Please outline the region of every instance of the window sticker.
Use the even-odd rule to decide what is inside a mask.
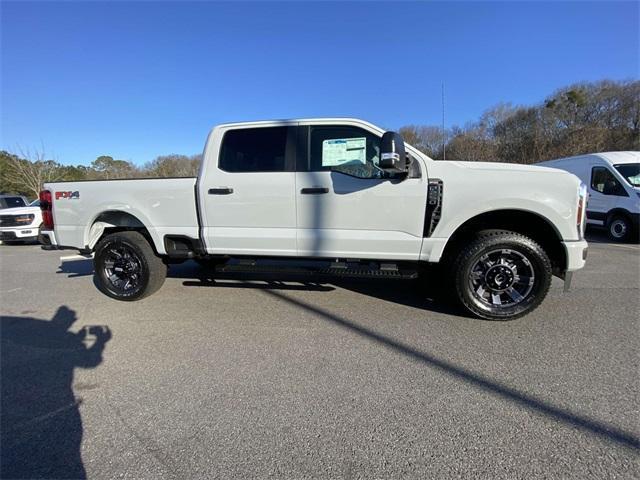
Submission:
[[[336,166],[354,162],[366,164],[366,136],[359,138],[337,139],[328,139],[323,141],[322,148],[322,166]]]

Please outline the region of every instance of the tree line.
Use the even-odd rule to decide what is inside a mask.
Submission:
[[[476,161],[491,161],[530,164],[540,161],[593,152],[632,150],[640,150],[640,81],[605,81],[575,84],[558,90],[538,104],[531,106],[514,106],[507,103],[494,106],[485,111],[477,121],[443,130],[437,125],[409,125],[399,128],[405,140],[434,159],[450,159]],[[47,158],[43,151],[14,153],[0,151],[0,192],[15,193],[36,197],[43,183],[55,181],[158,177],[184,177],[197,175],[201,155],[182,155],[174,154],[161,156],[141,166],[109,156],[100,156],[88,165],[68,166]]]
[[[541,161],[594,152],[640,150],[640,81],[617,82],[605,80],[600,82],[575,84],[558,90],[535,106],[514,106],[510,104],[500,104],[486,110],[478,120],[462,127],[455,126],[444,131],[437,125],[409,125],[399,129],[406,141],[435,159],[450,159],[476,161],[490,161],[529,164]]]
[[[201,155],[181,155],[175,154],[160,156],[141,166],[137,166],[131,161],[119,160],[109,156],[100,156],[88,165],[64,165],[53,160],[47,159],[44,153],[40,151],[34,153],[28,152],[19,155],[0,150],[0,192],[21,194],[31,198],[36,198],[43,184],[47,182],[89,180],[103,180],[133,178],[176,177],[196,177],[200,163]]]

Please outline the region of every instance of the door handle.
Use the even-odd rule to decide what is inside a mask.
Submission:
[[[329,192],[329,189],[325,187],[313,187],[309,188],[302,188],[300,192],[302,194],[324,194]]]
[[[233,193],[233,189],[228,187],[222,187],[218,188],[212,188],[208,190],[208,194],[215,195],[226,195],[231,194]]]

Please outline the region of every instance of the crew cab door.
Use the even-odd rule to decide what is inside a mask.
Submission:
[[[286,256],[296,255],[295,174],[295,125],[276,125],[245,128],[231,127],[214,131],[207,144],[198,190],[201,209],[202,234],[208,254],[261,255]]]
[[[361,127],[348,125],[310,125],[299,127],[298,170],[296,178],[297,232],[298,254],[302,256],[336,258],[359,258],[413,260],[418,259],[422,242],[427,188],[426,171],[422,170],[422,178],[393,178],[376,167],[380,157],[380,136]]]

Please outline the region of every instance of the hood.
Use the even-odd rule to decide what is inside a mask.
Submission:
[[[548,173],[569,174],[566,171],[558,169],[547,167],[533,165],[515,164],[511,163],[489,162],[461,161],[453,161],[449,162],[461,167],[476,170],[499,171],[527,172],[538,173],[544,172]]]
[[[32,206],[27,206],[25,207],[16,207],[12,208],[0,209],[0,215],[12,215],[33,214],[39,214],[41,211],[40,207]]]

